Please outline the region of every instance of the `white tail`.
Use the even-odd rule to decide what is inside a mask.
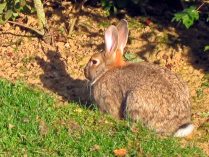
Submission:
[[[174,135],[176,137],[185,137],[191,134],[194,129],[194,125],[193,124],[189,124],[185,127],[181,127],[183,128],[178,129]]]

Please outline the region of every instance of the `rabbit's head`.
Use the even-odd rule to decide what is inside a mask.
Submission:
[[[125,62],[123,60],[123,55],[124,49],[126,45],[128,37],[128,24],[126,20],[121,20],[117,26],[112,25],[108,27],[108,28],[105,32],[105,52],[97,53],[93,55],[92,56],[89,61],[84,70],[85,76],[85,77],[91,81],[95,80],[102,75],[107,71],[115,67],[122,66],[126,65],[125,64]]]

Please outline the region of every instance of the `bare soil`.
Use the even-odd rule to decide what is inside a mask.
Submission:
[[[108,25],[117,23],[119,19],[106,17],[106,12],[98,8],[93,8],[85,7],[79,17],[79,21],[72,35],[68,36],[68,21],[72,16],[69,11],[61,10],[52,10],[50,7],[46,9],[50,33],[52,40],[47,43],[29,32],[29,31],[8,23],[0,26],[0,77],[13,81],[20,80],[54,94],[64,101],[75,101],[84,105],[88,103],[90,99],[88,92],[87,83],[83,73],[83,69],[88,60],[93,53],[100,51],[104,49],[104,41],[103,34]],[[209,128],[209,67],[208,52],[203,51],[205,45],[209,44],[209,27],[202,22],[197,23],[193,28],[186,30],[185,28],[173,27],[173,24],[159,19],[151,18],[148,22],[141,17],[132,17],[126,16],[125,18],[129,21],[130,35],[128,43],[125,52],[137,53],[140,58],[147,61],[164,66],[177,73],[187,82],[190,88],[193,104],[193,120],[197,128],[194,134],[189,139],[182,140],[182,144],[188,141],[193,141],[202,148],[209,154],[209,138],[208,134]],[[27,26],[37,26],[37,21],[35,17],[29,16],[26,21]]]

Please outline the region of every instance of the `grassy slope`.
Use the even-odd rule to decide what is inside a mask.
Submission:
[[[28,87],[20,83],[14,84],[8,82],[4,80],[0,80],[0,154],[6,156],[10,155],[20,156],[24,155],[45,156],[53,155],[54,156],[104,156],[114,156],[113,150],[120,148],[125,148],[128,152],[127,156],[204,156],[203,152],[198,147],[189,146],[181,147],[177,139],[171,138],[159,138],[153,133],[143,128],[139,125],[133,125],[127,121],[114,121],[111,117],[102,115],[96,110],[91,110],[79,107],[77,104],[71,103],[60,106],[53,98],[46,94]]]

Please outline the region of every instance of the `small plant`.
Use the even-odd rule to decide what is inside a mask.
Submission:
[[[36,58],[32,56],[28,57],[24,57],[22,60],[23,64],[28,64]]]
[[[173,23],[173,21],[182,22],[187,29],[191,27],[194,23],[196,21],[199,19],[199,14],[198,9],[195,8],[197,7],[192,6],[190,7],[185,9],[181,12],[175,14],[172,20]]]
[[[144,29],[145,27],[146,26],[142,23],[132,18],[129,20],[129,27],[133,29]]]
[[[201,85],[196,91],[197,97],[198,98],[200,99],[204,97],[205,93],[204,91],[206,91],[204,90],[209,88],[209,86],[208,75],[205,75],[203,79],[204,79],[204,81]]]
[[[118,12],[118,8],[119,9],[127,8],[130,3],[132,3],[132,4],[137,6],[141,9],[143,9],[144,5],[145,4],[150,0],[100,0],[102,6],[107,12],[109,16],[112,13],[116,14]]]
[[[113,1],[105,0],[101,0],[101,4],[103,8],[107,11],[108,15],[110,15],[111,11],[112,9],[115,14],[117,11],[117,9]]]
[[[206,45],[204,48],[205,53],[207,51],[209,51],[209,45]]]
[[[7,22],[20,26],[30,30],[36,33],[40,36],[44,36],[45,32],[46,29],[48,28],[47,23],[45,16],[45,13],[43,8],[43,4],[41,0],[33,0],[35,8],[31,7],[31,2],[29,3],[28,1],[24,0],[3,0],[3,3],[1,0],[0,5],[0,24],[4,24]],[[39,27],[40,31],[36,29],[25,25],[21,23],[15,22],[14,21],[21,13],[27,13],[25,14],[32,13],[36,10],[38,18]],[[13,21],[9,21],[11,18]]]
[[[107,27],[111,25],[111,23],[107,21],[101,21],[101,22],[97,24],[102,27]]]
[[[125,60],[135,63],[140,62],[144,61],[143,60],[139,58],[137,54],[128,52],[127,53],[126,52],[124,56]]]
[[[30,12],[30,13],[34,11],[34,9],[28,4],[26,0],[2,0],[4,1],[0,3],[0,24],[4,24],[5,23],[10,19],[14,20],[15,19],[21,14],[19,13],[26,12]]]

